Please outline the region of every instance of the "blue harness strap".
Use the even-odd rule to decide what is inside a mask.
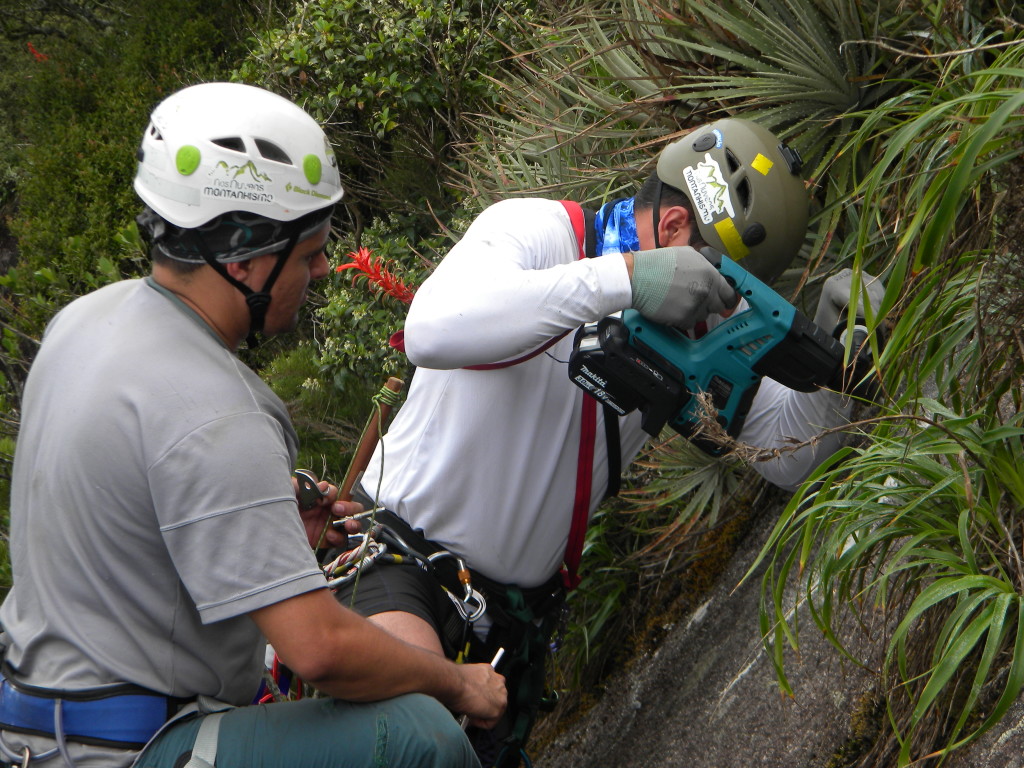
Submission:
[[[60,731],[66,739],[88,744],[129,748],[142,748],[169,718],[172,699],[155,693],[122,693],[100,697],[85,697],[80,692],[47,691],[42,695],[31,693],[3,678],[0,684],[0,729],[53,737]]]

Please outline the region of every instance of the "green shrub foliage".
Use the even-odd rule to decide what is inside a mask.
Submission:
[[[469,139],[463,117],[495,104],[499,88],[491,78],[498,63],[516,43],[518,25],[511,20],[529,18],[534,0],[512,0],[500,4],[458,0],[442,3],[411,0],[318,0],[303,4],[279,27],[258,36],[252,55],[241,67],[237,76],[247,81],[268,83],[274,90],[289,94],[327,126],[341,163],[358,242],[365,221],[383,215],[410,229],[410,238],[436,230],[431,211],[443,212],[452,199],[446,183],[459,170],[451,166],[454,145]]]

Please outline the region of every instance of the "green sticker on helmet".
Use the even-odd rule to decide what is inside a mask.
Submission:
[[[322,175],[322,164],[320,158],[312,153],[303,157],[303,171],[306,178],[311,184],[315,185],[319,183]]]
[[[184,176],[190,175],[198,168],[201,158],[200,150],[196,147],[191,145],[184,145],[178,149],[175,160],[177,169],[180,174]]]

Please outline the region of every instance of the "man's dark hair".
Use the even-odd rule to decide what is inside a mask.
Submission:
[[[706,244],[698,226],[693,204],[688,195],[677,188],[662,182],[655,171],[647,179],[634,197],[634,210],[653,210],[660,196],[659,211],[654,214],[654,229],[657,230],[661,208],[680,206],[687,210],[693,223],[689,243],[690,247],[699,248]],[[660,247],[656,230],[655,232],[655,244]]]
[[[155,247],[150,247],[149,252],[153,263],[169,269],[182,276],[194,273],[206,265],[205,261],[193,261],[187,262],[171,258],[163,251],[159,248]]]
[[[683,206],[693,214],[693,206],[688,196],[680,190],[667,184],[662,183],[655,170],[646,180],[634,198],[634,208],[650,209],[654,207],[659,185],[662,189],[661,196],[661,207]]]

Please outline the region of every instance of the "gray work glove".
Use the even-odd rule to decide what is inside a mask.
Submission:
[[[863,325],[864,315],[862,308],[864,290],[876,317],[885,293],[885,286],[881,279],[862,272],[856,307],[855,324],[852,336],[847,336],[846,318],[851,296],[853,272],[845,268],[825,281],[815,315],[814,322],[827,333],[837,338],[843,346],[852,351],[852,357],[841,376],[841,381],[831,387],[864,400],[874,401],[878,393],[878,377],[873,371],[872,347],[867,343],[868,329]],[[883,329],[880,325],[875,332],[879,349],[884,343]]]
[[[699,252],[689,246],[674,246],[633,252],[632,295],[632,306],[645,317],[655,322],[685,329],[691,328],[710,314],[723,312],[736,306],[739,298],[735,291],[712,264]]]
[[[847,268],[828,278],[824,284],[814,319],[814,323],[829,333],[833,333],[836,328],[846,318],[846,311],[850,302],[853,273]],[[873,311],[876,315],[886,291],[882,280],[866,273],[861,273],[860,291],[866,290]],[[857,296],[857,318],[861,320],[864,316],[862,309],[863,296]]]

